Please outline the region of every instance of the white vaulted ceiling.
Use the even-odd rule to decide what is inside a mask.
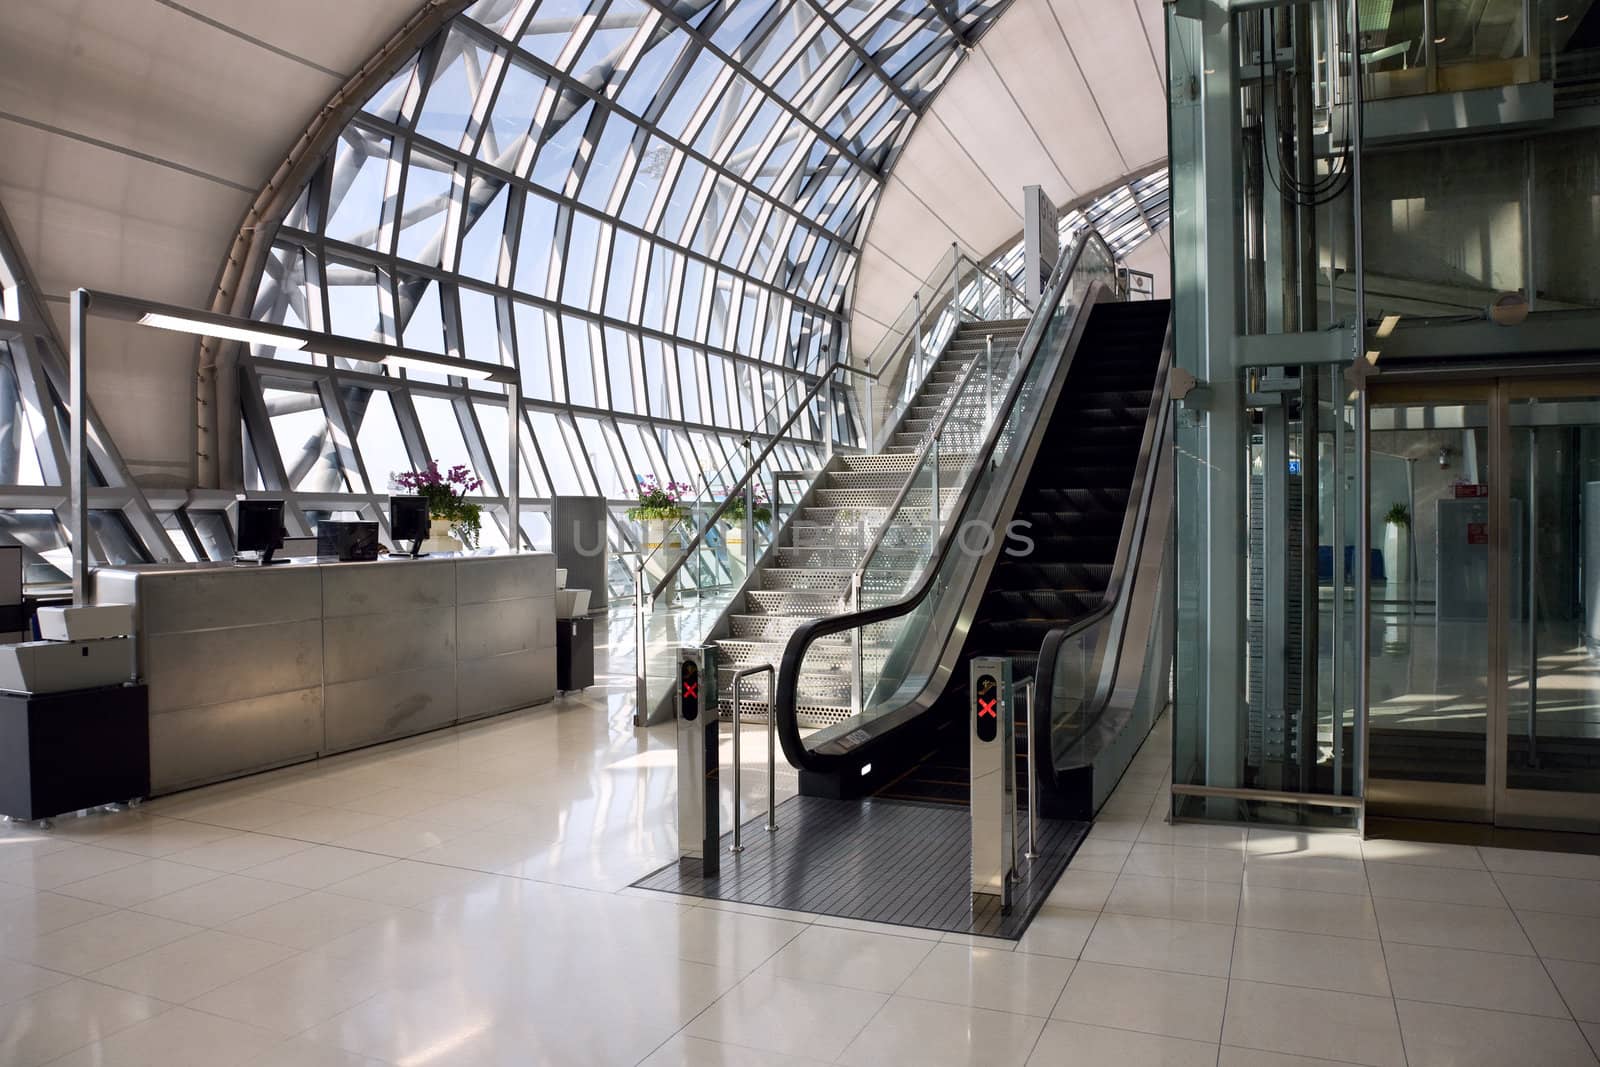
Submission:
[[[424,4],[414,0],[16,0],[0,11],[0,198],[64,337],[65,300],[72,287],[84,286],[199,307],[209,306],[219,266],[251,202],[328,99]],[[195,471],[194,338],[97,322],[91,328],[92,396],[134,474],[147,485],[191,486]]]
[[[67,293],[79,285],[201,308],[211,306],[222,266],[249,208],[330,99],[404,27],[441,24],[464,0],[15,0],[0,11],[0,201],[64,337]],[[1013,0],[958,65],[890,166],[859,260],[851,308],[854,349],[864,352],[953,240],[980,254],[996,250],[1021,231],[1021,187],[1041,183],[1060,206],[1077,203],[1161,164],[1165,155],[1162,0]],[[95,320],[91,328],[92,395],[131,472],[146,486],[192,487],[197,481],[196,340]],[[1159,263],[1155,241],[1138,258]]]
[[[1015,239],[1022,227],[1022,190],[1025,185],[1040,184],[1058,206],[1076,205],[1163,164],[1167,153],[1163,0],[1014,0],[951,78],[922,119],[889,176],[866,237],[852,307],[852,347],[858,356],[871,350],[954,241],[973,253],[989,254]],[[1140,248],[1137,265],[1165,275],[1165,233],[1157,233],[1159,241]]]

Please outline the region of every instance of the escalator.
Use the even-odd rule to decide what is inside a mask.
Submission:
[[[967,662],[977,655],[1009,655],[1017,679],[1037,675],[1039,710],[1017,708],[1019,764],[1031,731],[1040,766],[1019,766],[1019,790],[1037,789],[1056,817],[1088,818],[1153,720],[1149,708],[1164,703],[1171,613],[1167,518],[1154,490],[1163,477],[1170,488],[1167,369],[1170,364],[1170,304],[1126,301],[1110,251],[1093,233],[1065,255],[1017,350],[1016,372],[1004,380],[1005,394],[953,400],[935,441],[910,463],[902,498],[920,489],[920,512],[890,508],[854,574],[862,593],[839,615],[805,622],[786,641],[775,687],[778,734],[807,796],[966,804],[968,791]],[[849,714],[823,729],[801,732],[794,714],[805,693],[831,683],[835,692],[853,692]],[[938,487],[943,509],[927,515],[928,490]]]
[[[1004,526],[1016,555],[1004,550],[994,566],[960,655],[962,663],[978,656],[1011,657],[1017,679],[1033,677],[1046,635],[1089,615],[1102,604],[1110,581],[1128,511],[1170,312],[1168,301],[1102,302],[1094,307],[1018,502]],[[930,717],[935,721],[921,747],[925,751],[901,774],[874,790],[874,795],[890,799],[965,804],[967,800],[966,678],[958,670]],[[1027,708],[1018,705],[1019,772],[1026,768]],[[1019,784],[1029,782],[1027,773],[1018,773]]]

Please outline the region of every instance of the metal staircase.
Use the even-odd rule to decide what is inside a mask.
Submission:
[[[873,559],[873,581],[892,583],[897,573],[908,583],[928,559],[934,486],[906,486],[917,473],[917,456],[977,359],[994,375],[1014,360],[1028,320],[1014,319],[960,324],[891,435],[877,452],[835,455],[785,526],[780,544],[746,584],[742,606],[729,615],[727,636],[713,639],[718,648],[720,711],[732,715],[732,675],[748,666],[779,662],[791,634],[804,623],[849,610],[855,576],[872,545],[879,544]],[[804,728],[820,728],[851,716],[853,643],[842,636],[816,642],[799,683],[798,723]],[[860,651],[863,670],[875,674],[890,648],[872,641],[869,634]],[[764,694],[752,685],[743,695],[742,714],[761,719],[768,712]],[[966,467],[970,455],[952,450],[940,455],[940,466],[954,473]],[[938,491],[941,514],[948,511],[960,490],[951,476]],[[894,512],[895,530],[880,530]]]

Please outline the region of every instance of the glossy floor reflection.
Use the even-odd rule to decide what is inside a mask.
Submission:
[[[1168,734],[1158,727],[1027,937],[1014,945],[622,889],[674,853],[675,760],[670,731],[633,729],[630,668],[591,691],[500,719],[147,804],[134,811],[62,820],[48,831],[13,825],[0,832],[0,1064],[308,1067],[646,1064],[1206,1064],[1592,1064],[1600,1032],[1600,858],[1165,824]],[[763,775],[748,774],[747,803],[762,803]],[[754,773],[765,747],[745,745]]]

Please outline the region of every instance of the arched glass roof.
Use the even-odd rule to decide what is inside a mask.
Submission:
[[[842,348],[843,315],[863,232],[882,181],[918,115],[972,41],[1005,3],[897,0],[749,0],[649,4],[641,0],[481,0],[452,21],[365,103],[283,222],[258,289],[256,317],[518,368],[533,435],[524,490],[533,504],[555,492],[591,492],[622,500],[645,473],[678,478],[720,468],[744,432],[760,432],[768,407]],[[467,462],[485,475],[492,498],[504,415],[490,391],[433,373],[377,382],[340,360],[256,348],[244,363],[262,404],[245,403],[252,485],[297,493],[383,495],[390,471],[432,459]]]

